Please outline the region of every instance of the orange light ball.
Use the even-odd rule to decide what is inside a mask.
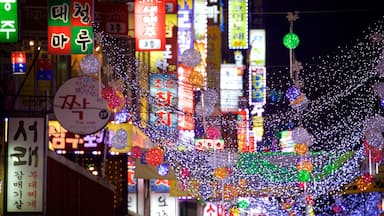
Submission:
[[[299,143],[297,144],[295,144],[294,148],[296,153],[300,155],[303,155],[307,153],[308,152],[308,148],[307,144],[303,144]]]

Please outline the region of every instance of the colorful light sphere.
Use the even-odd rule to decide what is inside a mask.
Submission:
[[[204,200],[206,200],[210,198],[213,194],[212,188],[209,185],[203,184],[201,185],[200,185],[198,189],[199,191],[199,193]]]
[[[243,199],[242,198],[239,202],[238,200],[238,204],[237,204],[239,209],[244,209],[242,210],[247,209],[249,208],[249,202],[247,200]]]
[[[204,86],[204,77],[202,73],[198,71],[196,71],[194,70],[190,75],[188,78],[189,81],[194,87],[199,88],[203,88]]]
[[[297,34],[293,33],[294,32],[290,32],[286,34],[285,34],[283,38],[283,43],[286,48],[291,49],[295,49],[299,44],[300,40]]]
[[[159,175],[164,176],[166,176],[169,172],[169,165],[167,163],[163,163],[159,165],[157,169]]]
[[[226,178],[228,176],[228,172],[226,167],[219,167],[214,170],[214,174],[217,178],[222,179]]]
[[[220,130],[216,127],[215,126],[211,126],[207,128],[206,134],[208,139],[216,139],[220,138],[221,134]]]
[[[372,181],[370,181],[363,177],[358,177],[356,181],[356,185],[359,190],[363,192],[366,191],[372,187]]]
[[[194,67],[200,64],[202,60],[202,58],[200,53],[198,50],[191,48],[186,50],[182,53],[181,60],[184,65],[188,67]]]
[[[97,57],[92,54],[89,54],[87,55],[81,59],[80,64],[80,68],[82,72],[86,74],[97,73],[99,72],[100,64],[100,63]]]
[[[101,93],[102,98],[106,100],[107,100],[114,95],[115,95],[115,93],[114,89],[110,86],[105,86],[107,87],[102,88]]]
[[[108,109],[110,109],[112,111],[118,112],[122,110],[126,102],[124,95],[119,91],[115,91],[115,94],[111,96],[107,99],[107,103]]]
[[[183,167],[180,169],[180,173],[182,177],[189,177],[190,175],[190,171],[188,167]]]
[[[308,148],[307,144],[300,143],[296,143],[298,144],[295,144],[294,149],[297,154],[302,155],[306,154],[308,152]]]
[[[142,148],[138,146],[133,146],[130,151],[130,154],[132,158],[136,159],[141,158],[141,157],[143,153]]]
[[[302,170],[306,170],[310,173],[311,173],[313,169],[313,165],[311,161],[309,160],[301,160],[303,161],[299,161],[296,166],[296,167],[298,171]]]
[[[286,94],[287,95],[285,95],[287,99],[291,102],[297,100],[301,95],[301,93],[300,88],[294,85],[292,86],[291,86],[287,89]]]
[[[163,161],[163,152],[160,148],[156,147],[153,148],[148,150],[145,155],[145,159],[148,164],[153,166],[157,166],[161,164]]]
[[[311,177],[309,172],[308,171],[303,169],[303,170],[298,171],[297,176],[298,181],[301,182],[307,182],[309,181]]]

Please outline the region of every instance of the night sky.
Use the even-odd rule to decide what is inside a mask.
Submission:
[[[383,1],[375,0],[354,1],[340,0],[306,1],[302,0],[268,0],[263,2],[264,6],[264,21],[267,32],[267,67],[274,67],[285,66],[289,65],[289,54],[288,49],[283,46],[282,41],[283,36],[289,31],[289,23],[286,17],[287,12],[298,11],[299,19],[294,22],[293,31],[300,37],[300,44],[295,50],[296,59],[304,63],[309,61],[314,57],[324,55],[336,49],[338,45],[342,45],[349,42],[357,37],[361,35],[362,30],[364,30],[375,21],[384,16],[384,7],[378,4]]]

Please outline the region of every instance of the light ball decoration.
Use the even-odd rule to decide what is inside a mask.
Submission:
[[[304,160],[302,160],[297,163],[296,167],[298,171],[303,170],[305,170],[309,172],[310,173],[311,173],[313,169],[313,165],[311,161],[306,159]]]
[[[143,153],[142,148],[138,146],[133,146],[130,151],[130,154],[132,158],[136,159],[141,158],[141,157]]]
[[[119,91],[115,91],[115,94],[108,98],[107,101],[107,106],[109,110],[113,111],[118,112],[122,110],[126,102],[124,95],[120,92]]]
[[[292,86],[291,86],[287,89],[286,94],[286,98],[291,102],[297,100],[301,96],[301,92],[300,88],[294,85]]]
[[[216,91],[212,89],[206,89],[208,90],[204,90],[203,99],[204,97],[204,103],[215,104],[218,102],[219,96],[217,92],[218,91]]]
[[[307,144],[302,143],[298,143],[296,144],[295,144],[294,148],[295,152],[299,155],[303,155],[307,153],[308,152],[308,148]]]
[[[239,200],[237,205],[239,209],[243,209],[244,210],[249,208],[249,202],[246,200],[245,199],[241,199],[240,202]]]
[[[189,75],[188,79],[191,84],[196,88],[203,88],[204,86],[204,77],[202,73],[198,71],[195,71],[195,70]]]
[[[145,159],[148,164],[153,166],[157,166],[161,164],[163,161],[163,150],[162,150],[158,147],[153,147],[147,151],[145,155]]]
[[[290,32],[286,34],[285,34],[283,38],[283,43],[286,48],[291,49],[295,49],[299,44],[300,40],[297,34],[293,33],[294,32]]]
[[[166,176],[169,172],[169,165],[167,163],[163,163],[159,165],[157,169],[158,174],[162,176]]]
[[[363,192],[368,190],[369,189],[373,186],[373,177],[368,173],[367,173],[362,176],[358,177],[356,181],[356,185],[359,190]]]
[[[99,72],[100,64],[99,60],[98,59],[95,55],[91,54],[89,54],[87,55],[81,59],[80,63],[80,67],[81,71],[85,74],[90,74]]]
[[[112,147],[116,148],[117,149],[123,149],[128,145],[127,140],[128,142],[128,136],[127,132],[123,129],[119,129],[116,133],[111,139],[111,143]]]
[[[204,200],[206,200],[210,198],[213,194],[213,190],[212,189],[209,185],[203,184],[201,184],[198,189],[199,193]]]
[[[384,138],[382,134],[384,131],[384,117],[378,114],[377,114],[369,118],[366,122],[366,126],[364,130],[364,135],[365,139],[370,146],[378,147],[381,150],[383,148],[384,142]]]
[[[180,170],[180,172],[181,176],[185,178],[190,176],[190,171],[188,167],[182,167]]]
[[[209,126],[206,132],[206,134],[208,139],[217,139],[221,137],[221,133],[219,129],[218,128],[214,126]]]
[[[195,67],[201,63],[202,59],[200,52],[198,50],[191,48],[186,50],[182,53],[181,60],[184,65],[188,67]]]
[[[309,146],[311,146],[313,142],[313,135],[308,132],[305,128],[301,127],[297,127],[292,131],[291,135],[292,139],[295,143],[305,143]]]
[[[297,178],[299,182],[307,182],[309,181],[311,177],[309,172],[306,170],[304,169],[297,172]]]
[[[373,87],[373,89],[378,97],[381,99],[383,99],[384,97],[384,82],[379,82],[381,83],[376,83]]]
[[[223,179],[227,177],[228,175],[228,171],[226,167],[219,167],[214,169],[214,173],[215,177],[220,178],[218,179]]]

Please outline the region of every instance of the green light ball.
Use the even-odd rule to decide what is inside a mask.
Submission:
[[[290,49],[294,49],[298,46],[300,41],[299,36],[292,32],[290,32],[286,34],[283,38],[283,43],[286,48]]]
[[[242,200],[238,202],[238,207],[241,209],[246,209],[250,206],[249,205],[248,201],[244,200]]]
[[[310,179],[310,173],[306,170],[302,170],[298,171],[297,176],[297,180],[298,178],[299,182],[308,182]]]

